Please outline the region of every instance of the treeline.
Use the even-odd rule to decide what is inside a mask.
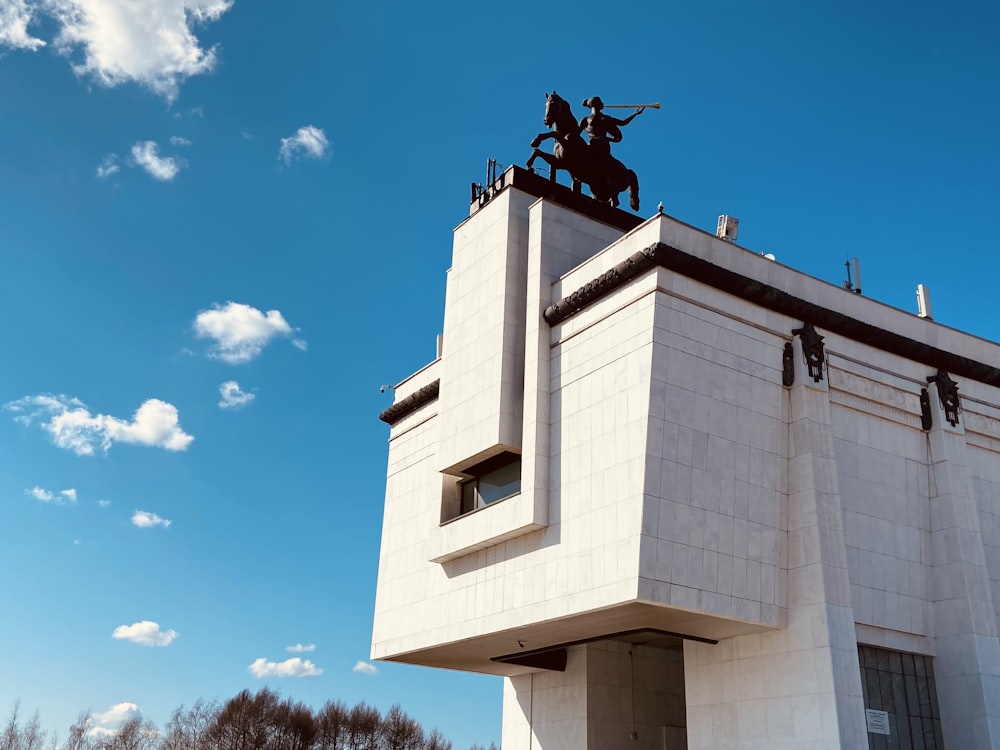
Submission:
[[[198,701],[189,709],[177,708],[162,729],[140,716],[131,717],[112,729],[100,726],[90,713],[83,713],[69,729],[66,740],[60,743],[41,728],[38,714],[23,720],[16,705],[0,734],[0,750],[453,750],[452,745],[437,729],[426,731],[396,704],[384,714],[363,702],[350,708],[340,701],[330,701],[316,711],[302,703],[285,698],[266,687],[255,693],[245,690],[224,703]],[[469,750],[487,750],[479,744]],[[498,750],[492,742],[488,750]]]

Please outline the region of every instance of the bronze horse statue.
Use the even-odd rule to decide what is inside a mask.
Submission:
[[[555,182],[558,169],[566,170],[572,178],[574,191],[579,191],[581,183],[587,183],[595,200],[615,206],[619,205],[619,194],[628,188],[629,194],[629,204],[634,212],[639,210],[639,187],[636,174],[622,163],[610,155],[603,155],[591,149],[581,136],[581,128],[574,116],[568,103],[554,91],[546,96],[544,126],[551,128],[550,132],[538,134],[530,144],[534,150],[525,167],[531,171],[535,160],[540,157],[551,166],[550,179]],[[547,139],[554,139],[553,151],[551,155],[537,148]]]

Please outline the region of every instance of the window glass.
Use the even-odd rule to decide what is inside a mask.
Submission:
[[[928,656],[893,651],[865,645],[858,645],[864,703],[867,710],[869,746],[870,750],[940,750],[943,746],[933,670],[933,660]]]
[[[516,462],[500,468],[481,477],[478,482],[479,487],[480,505],[486,505],[516,493],[520,491],[520,477],[521,461]]]
[[[462,485],[461,513],[467,513],[520,492],[520,483],[521,461],[519,457],[510,463],[488,472],[477,478],[470,480]]]

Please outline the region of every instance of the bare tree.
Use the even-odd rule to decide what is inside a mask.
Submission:
[[[264,688],[254,695],[245,690],[225,703],[218,711],[203,737],[204,743],[194,750],[312,750],[318,733],[317,722],[310,708],[289,698],[281,702],[276,692]]]
[[[414,719],[406,714],[398,704],[391,707],[382,720],[382,734],[384,750],[421,750],[424,743],[424,734],[421,725]]]
[[[328,701],[316,715],[317,731],[316,741],[314,746],[315,750],[345,750],[347,746],[348,724],[348,711],[345,705],[339,701]]]
[[[41,750],[46,740],[47,733],[40,728],[39,716],[37,712],[22,725],[18,718],[20,708],[19,703],[15,703],[9,718],[0,735],[0,750]]]
[[[89,710],[80,713],[75,723],[69,728],[67,742],[62,750],[93,750],[93,746],[87,734],[89,728],[92,720]]]
[[[152,722],[144,719],[140,716],[133,716],[125,721],[112,733],[97,743],[100,750],[153,750],[156,746],[159,735],[158,731]]]
[[[266,750],[268,737],[268,724],[267,715],[278,701],[276,694],[265,687],[254,696],[247,690],[242,691],[224,704],[206,734],[207,745],[210,750]]]
[[[20,726],[19,728],[18,714],[20,706],[18,701],[13,708],[7,723],[4,727],[2,734],[0,734],[0,750],[17,750],[19,746]]]
[[[207,746],[207,735],[220,710],[216,702],[207,703],[199,698],[190,709],[185,711],[183,706],[175,709],[169,721],[165,726],[159,745],[159,750],[204,750]]]
[[[183,706],[176,709],[161,733],[151,722],[138,715],[126,720],[114,731],[98,726],[89,711],[82,712],[69,728],[66,741],[60,746],[55,737],[41,729],[37,713],[26,722],[21,719],[20,706],[16,704],[6,722],[0,726],[0,750],[452,750],[452,744],[436,728],[426,734],[418,721],[406,714],[399,705],[393,705],[383,718],[377,708],[362,702],[349,709],[340,701],[328,701],[317,713],[302,703],[289,699],[281,700],[278,693],[265,687],[256,693],[244,690],[221,705],[214,701],[207,703],[200,699],[187,711]],[[479,744],[471,750],[484,750]]]
[[[379,740],[381,720],[381,715],[377,708],[368,705],[364,701],[352,707],[348,715],[348,737],[347,750],[379,750]]]
[[[269,731],[268,750],[310,750],[317,733],[316,722],[310,709],[303,704],[294,702],[289,698],[273,707],[268,717]]]
[[[452,743],[444,738],[440,731],[435,727],[427,736],[424,746],[424,750],[452,750]]]

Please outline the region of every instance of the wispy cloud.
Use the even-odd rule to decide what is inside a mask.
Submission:
[[[286,164],[290,164],[294,159],[299,158],[323,159],[327,157],[329,152],[329,142],[323,130],[312,125],[308,125],[298,129],[296,133],[290,137],[282,138],[279,150],[279,156]]]
[[[112,634],[113,639],[126,640],[144,646],[155,647],[167,647],[180,635],[172,629],[162,631],[159,624],[153,621],[141,621],[130,625],[122,625],[115,628]]]
[[[251,402],[256,397],[254,393],[246,392],[242,391],[237,381],[225,381],[219,387],[221,398],[217,405],[222,409],[235,410],[241,409]]]
[[[303,644],[299,643],[292,646],[287,646],[285,650],[289,652],[296,653],[311,652],[315,651],[315,644]]]
[[[175,157],[160,157],[158,143],[152,141],[141,141],[134,144],[131,148],[131,153],[134,163],[155,179],[162,181],[172,181],[180,171],[181,163]]]
[[[111,500],[105,499],[99,499],[97,502],[98,505],[103,508],[109,507],[111,504]]]
[[[378,675],[377,666],[359,659],[353,667],[353,672],[371,676]]]
[[[102,414],[92,414],[80,400],[62,395],[43,395],[23,398],[7,404],[3,407],[15,413],[15,420],[27,426],[37,421],[51,436],[56,445],[81,455],[92,455],[98,447],[106,452],[116,442],[164,448],[171,451],[184,451],[194,438],[180,428],[177,407],[158,399],[149,399],[138,408],[130,421]]]
[[[15,49],[36,50],[46,44],[44,40],[31,36],[26,29],[34,20],[33,10],[25,0],[0,0],[0,46],[7,46]]]
[[[247,669],[257,678],[276,677],[296,677],[319,676],[323,671],[310,661],[296,657],[280,662],[275,662],[260,658],[256,659]]]
[[[171,136],[169,140],[172,145],[177,146],[186,146],[191,145],[192,141],[184,137],[178,136]]]
[[[112,153],[105,156],[97,168],[96,175],[99,179],[106,179],[120,171],[117,154]]]
[[[148,88],[169,101],[176,98],[180,84],[189,77],[212,71],[216,65],[217,49],[202,47],[193,30],[197,24],[218,20],[233,4],[232,0],[87,0],[0,0],[0,45],[21,49],[33,50],[46,45],[45,41],[28,33],[28,26],[42,16],[53,21],[58,29],[53,42],[56,49],[70,59],[74,72],[108,88],[131,82]]]
[[[198,106],[185,111],[174,111],[173,118],[179,120],[186,116],[192,117],[203,118],[204,114],[204,110],[203,107]]]
[[[172,521],[165,519],[154,513],[140,510],[136,510],[131,518],[131,523],[140,528],[149,528],[158,527],[167,528],[171,525]]]
[[[37,486],[25,491],[25,493],[42,502],[49,503],[58,504],[77,503],[77,491],[73,488],[62,490],[58,492],[53,492]]]
[[[195,335],[199,338],[208,338],[214,342],[208,356],[230,364],[241,364],[249,362],[258,356],[266,345],[277,336],[287,337],[293,334],[293,329],[278,310],[270,310],[265,313],[249,305],[229,301],[224,305],[215,304],[211,309],[199,312],[194,321]]]

